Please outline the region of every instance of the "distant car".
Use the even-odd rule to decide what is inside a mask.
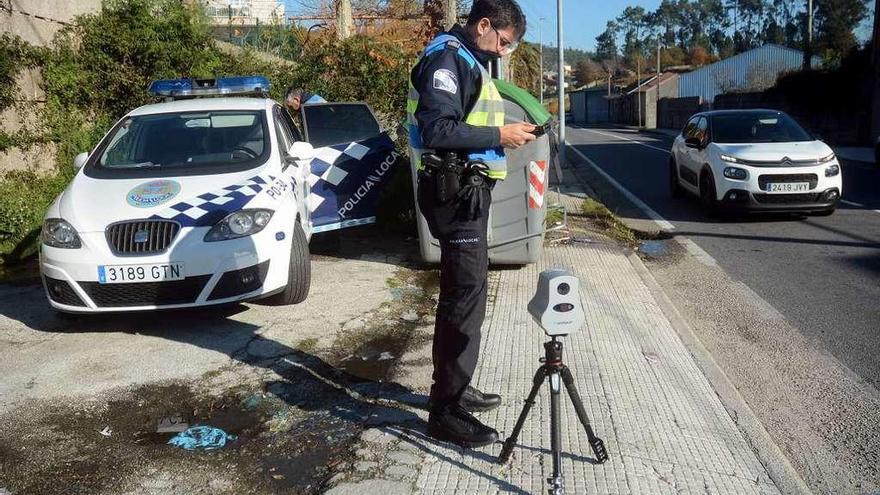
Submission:
[[[841,166],[831,148],[811,135],[786,114],[775,110],[720,110],[695,114],[674,141],[669,162],[669,185],[671,194],[676,198],[688,193],[696,195],[710,212],[733,211],[773,211],[830,215],[835,211],[842,194]]]
[[[91,153],[82,153],[75,158],[76,176],[45,213],[39,260],[44,286],[51,306],[63,313],[89,313],[197,307],[271,297],[277,304],[294,304],[306,299],[310,284],[309,240],[312,233],[375,222],[375,200],[397,156],[392,141],[380,128],[369,107],[361,103],[331,103],[303,106],[304,137],[300,135],[286,109],[253,88],[269,89],[265,78],[219,78],[210,89],[190,88],[192,80],[160,81],[155,94],[168,97],[165,102],[141,106],[120,119]]]

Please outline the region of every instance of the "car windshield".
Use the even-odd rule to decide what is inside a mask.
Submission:
[[[269,151],[265,121],[260,111],[208,111],[202,112],[168,113],[128,117],[117,126],[114,133],[107,138],[94,166],[103,170],[162,169],[188,170],[209,168],[213,166],[236,165],[247,166],[262,158]]]
[[[713,141],[717,143],[760,143],[813,141],[812,137],[791,118],[786,114],[779,112],[743,112],[715,115],[712,119],[712,131]]]

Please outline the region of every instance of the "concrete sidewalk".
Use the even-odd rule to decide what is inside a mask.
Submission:
[[[666,316],[650,284],[651,276],[636,256],[608,241],[575,242],[546,247],[541,263],[520,268],[493,270],[490,275],[490,311],[484,326],[480,362],[474,384],[480,389],[503,394],[502,407],[478,417],[499,430],[503,439],[511,432],[543,353],[542,343],[548,339],[532,321],[526,309],[540,271],[552,267],[564,267],[578,274],[587,321],[583,330],[564,339],[566,359],[597,435],[603,439],[611,459],[605,464],[595,464],[587,439],[568,400],[563,397],[563,470],[567,493],[780,493]],[[495,463],[502,443],[471,451],[435,441],[424,434],[424,424],[398,423],[388,417],[364,433],[349,472],[332,480],[331,494],[395,493],[480,494],[505,492],[537,494],[546,493],[545,480],[552,470],[549,433],[549,386],[542,389],[508,466]],[[430,384],[430,341],[402,359],[405,373],[396,381],[424,394]],[[564,181],[569,194],[562,197],[569,211],[578,211],[583,194],[574,183]],[[418,338],[430,338],[432,328],[420,327]],[[417,411],[422,420],[428,419],[426,411]]]

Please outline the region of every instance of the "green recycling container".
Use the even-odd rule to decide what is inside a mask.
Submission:
[[[506,179],[497,183],[492,192],[492,206],[490,210],[488,238],[490,263],[498,265],[522,265],[536,262],[542,253],[546,210],[545,198],[550,174],[554,134],[550,132],[515,150],[506,150],[508,174]],[[534,97],[524,90],[506,81],[494,80],[495,84],[505,101],[505,123],[512,123],[524,121],[538,125],[551,125],[551,116]],[[440,261],[439,241],[430,234],[426,221],[416,207],[421,256],[426,262],[435,263]],[[417,173],[413,168],[414,191],[416,187]]]

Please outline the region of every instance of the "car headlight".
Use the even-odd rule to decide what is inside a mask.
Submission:
[[[819,159],[818,161],[820,164],[829,162],[836,159],[836,157],[834,153],[832,153],[828,155]]]
[[[48,246],[59,248],[73,249],[82,248],[82,243],[75,229],[67,222],[61,219],[53,218],[51,219],[46,219],[42,228],[41,235],[42,243]]]
[[[204,240],[210,242],[226,240],[249,236],[260,232],[269,222],[274,212],[266,209],[244,209],[233,213],[227,216],[212,227],[210,231],[206,234]]]
[[[726,167],[723,171],[723,175],[728,178],[732,179],[741,180],[745,180],[748,175],[747,171],[743,169],[734,167]]]
[[[738,159],[734,157],[729,155],[722,154],[718,157],[723,161],[733,163],[739,163]]]
[[[835,164],[834,164],[827,167],[826,166],[825,172],[825,176],[828,177],[832,177],[837,175],[840,173],[840,169],[839,165]]]

